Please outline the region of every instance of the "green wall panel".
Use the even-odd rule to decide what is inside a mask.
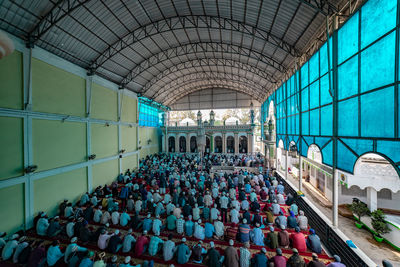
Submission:
[[[95,188],[100,185],[109,184],[116,179],[117,176],[119,172],[118,160],[116,159],[93,165],[92,174],[93,178],[92,180],[92,184],[93,188]]]
[[[33,189],[34,195],[34,212],[35,214],[40,211],[46,211],[51,216],[55,215],[57,211],[58,207],[58,203],[65,199],[72,201],[78,200],[81,194],[87,191],[87,168],[81,168],[68,172],[59,174],[34,181]]]
[[[137,131],[136,127],[122,126],[121,127],[121,132],[122,144],[122,148],[126,150],[126,152],[128,152],[135,151],[137,147]]]
[[[5,231],[10,234],[18,230],[22,229],[22,225],[24,224],[24,183],[0,189],[0,203],[3,203],[0,210],[0,218],[4,218],[0,222],[0,227],[1,231]]]
[[[93,118],[100,119],[117,121],[118,99],[117,92],[99,85],[93,82],[92,86],[92,90],[91,97],[92,95],[91,106],[91,117]]]
[[[136,123],[137,119],[137,100],[135,99],[122,94],[121,96],[122,98],[122,107],[121,120],[125,122],[131,122]]]
[[[45,170],[72,164],[82,162],[86,160],[87,153],[86,152],[86,124],[77,122],[66,122],[34,119],[32,123],[33,133],[33,157],[34,163],[38,165],[38,170]]]
[[[118,153],[118,127],[115,125],[106,126],[103,124],[99,124],[91,123],[91,135],[92,133],[91,140],[91,153],[96,155],[97,159],[115,155]]]
[[[85,83],[85,79],[46,63],[37,59],[32,58],[32,93],[33,109],[34,111],[81,116],[85,116],[86,94]]]
[[[6,108],[19,109],[23,108],[23,72],[22,53],[16,51],[8,56],[4,58],[0,61],[0,79],[1,83],[0,90],[0,107]]]
[[[126,157],[122,158],[122,169],[124,172],[128,169],[132,169],[130,170],[137,168],[137,155],[133,155]]]
[[[0,126],[1,124],[0,139],[0,180],[8,178],[13,177],[19,176],[23,174],[23,160],[24,162],[23,153],[23,119],[19,118],[7,117],[0,117]]]

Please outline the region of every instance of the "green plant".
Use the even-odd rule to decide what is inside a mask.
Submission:
[[[390,232],[391,230],[385,221],[385,216],[382,210],[377,210],[371,213],[371,217],[372,223],[371,221],[372,226],[379,237],[380,236]]]
[[[366,204],[360,201],[356,202],[355,200],[351,205],[350,208],[353,213],[358,217],[358,221],[361,221],[361,217],[367,215],[369,212],[369,210]]]

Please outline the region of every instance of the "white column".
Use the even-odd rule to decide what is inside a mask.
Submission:
[[[299,191],[302,191],[302,174],[303,168],[302,166],[303,162],[301,154],[299,154]]]
[[[234,150],[236,151],[233,151],[237,154],[240,153],[239,148],[239,142],[238,133],[234,133],[234,140],[235,144],[234,145]]]
[[[222,153],[226,153],[226,136],[224,132],[222,135]]]
[[[180,152],[179,149],[179,136],[176,136],[175,139],[175,153],[179,153]]]
[[[190,137],[188,132],[186,135],[186,153],[190,153],[191,152],[190,149]]]
[[[332,180],[333,178],[332,194],[332,198],[333,202],[332,211],[333,212],[332,219],[333,227],[337,227],[338,225],[338,184],[338,173],[336,169],[333,169],[333,175]]]
[[[368,187],[367,190],[367,204],[371,212],[377,210],[377,193],[376,189],[372,188],[373,187]]]
[[[285,150],[285,179],[288,179],[288,150]]]

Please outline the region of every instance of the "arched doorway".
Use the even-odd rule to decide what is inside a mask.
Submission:
[[[310,183],[324,194],[325,194],[326,188],[327,174],[318,166],[323,164],[322,163],[322,154],[318,146],[314,144],[311,144],[308,149],[307,154],[307,158],[316,163],[315,165],[309,164],[306,169],[305,171],[306,177],[306,181]]]
[[[235,153],[234,147],[235,145],[234,137],[232,136],[228,136],[226,140],[227,148],[227,153]]]
[[[186,152],[186,138],[184,136],[180,136],[179,139],[179,152],[183,153]]]
[[[191,136],[190,141],[190,152],[192,153],[196,153],[197,151],[197,140],[196,136]]]
[[[351,200],[355,197],[366,203],[371,211],[374,211],[379,208],[399,211],[398,200],[400,188],[400,179],[394,166],[382,155],[371,153],[366,153],[358,158],[354,166],[354,175],[345,175],[347,179],[343,179],[344,174],[339,175],[339,179],[348,184],[348,188],[341,188],[343,199],[347,199],[346,203],[351,203]]]
[[[206,153],[210,153],[211,151],[211,147],[210,138],[208,137],[206,137],[206,148],[205,149]]]
[[[175,151],[175,138],[174,136],[170,136],[168,139],[168,152],[174,153]]]
[[[239,153],[248,153],[248,138],[245,136],[240,136],[239,141]]]
[[[214,139],[215,143],[214,141],[215,145],[214,152],[217,153],[222,153],[222,137],[220,136],[216,136]]]

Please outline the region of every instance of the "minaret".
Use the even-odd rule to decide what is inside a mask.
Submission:
[[[254,109],[253,102],[251,102],[250,107],[250,113],[251,125],[254,125],[254,118],[255,120]]]
[[[202,122],[202,114],[200,110],[199,110],[197,114],[197,120],[198,126],[201,126]]]
[[[215,114],[213,110],[211,110],[210,115],[210,117],[209,122],[210,126],[214,126],[215,118]]]

